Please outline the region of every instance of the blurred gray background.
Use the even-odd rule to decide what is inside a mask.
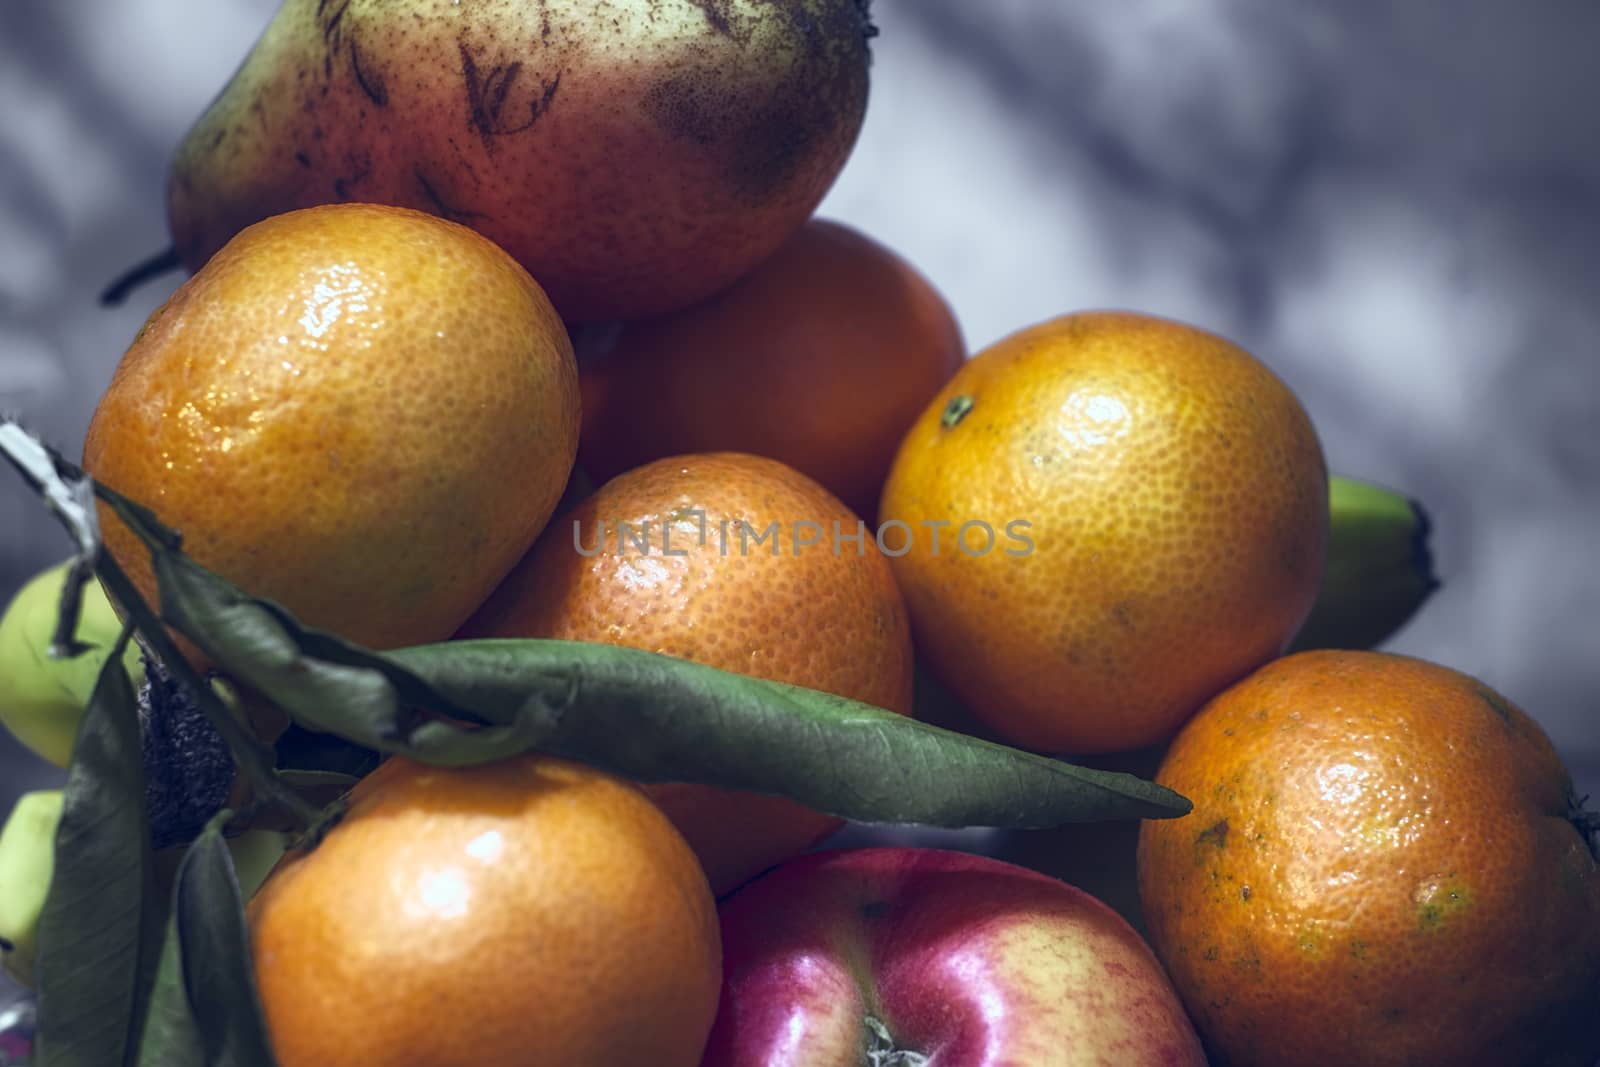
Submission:
[[[1278,0],[878,0],[873,95],[858,150],[822,211],[862,228],[915,261],[951,299],[974,350],[1015,329],[1070,310],[1109,305],[1175,316],[1229,335],[1271,363],[1309,405],[1335,470],[1418,494],[1433,511],[1444,590],[1391,646],[1475,673],[1526,706],[1547,728],[1585,789],[1600,792],[1600,738],[1593,705],[1600,688],[1600,432],[1600,145],[1599,7],[1591,0],[1287,3]],[[98,393],[141,322],[179,281],[172,275],[140,290],[119,310],[97,308],[97,291],[127,265],[166,245],[162,190],[166,156],[241,60],[274,9],[274,0],[7,0],[0,8],[0,401],[74,457]],[[0,599],[68,550],[68,543],[7,469],[0,469]],[[0,739],[0,812],[17,792],[58,778]]]

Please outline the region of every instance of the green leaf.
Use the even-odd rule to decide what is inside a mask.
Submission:
[[[282,607],[250,596],[176,552],[158,552],[154,558],[164,617],[199,646],[222,670],[269,697],[303,727],[341,737],[356,745],[379,752],[408,754],[435,764],[462,765],[487,761],[532,748],[554,728],[554,719],[540,703],[528,702],[492,722],[384,657],[326,633],[303,627]],[[423,710],[484,726],[476,731],[447,727],[422,715]]]
[[[197,644],[226,672],[265,694],[301,725],[379,751],[448,766],[484,762],[537,748],[595,764],[644,781],[689,781],[786,796],[814,809],[854,820],[947,826],[1043,827],[1096,819],[1173,817],[1190,810],[1185,798],[1134,776],[1091,770],[941,729],[831,694],[754,679],[647,652],[598,644],[533,640],[445,643],[381,655],[300,625],[283,607],[251,597],[178,552],[170,531],[102,487],[100,491],[151,548],[164,618]]]
[[[267,695],[303,726],[342,737],[358,745],[381,752],[406,752],[436,763],[456,765],[481,762],[530,747],[553,729],[553,719],[535,702],[480,731],[444,730],[420,716],[422,709],[463,721],[483,723],[473,709],[454,704],[448,697],[379,655],[328,633],[303,626],[281,605],[253,597],[180,553],[175,536],[146,510],[100,485],[96,490],[150,549],[160,596],[161,617],[188,638],[230,676]]]
[[[177,915],[169,916],[139,1052],[138,1067],[207,1067],[204,1048],[184,987]]]
[[[175,878],[173,905],[140,1055],[139,1067],[275,1067],[256,996],[240,893],[230,853],[220,831],[233,813],[224,811],[215,816],[186,852]]]
[[[177,876],[174,905],[180,942],[183,985],[199,1030],[208,1067],[273,1067],[274,1062],[258,1002],[252,969],[250,948],[240,892],[231,856],[219,829],[232,814],[226,810],[215,817],[186,853]]]
[[[1033,827],[1099,819],[1172,817],[1188,812],[1187,800],[1135,777],[1091,770],[944,730],[833,695],[738,675],[643,651],[588,643],[545,641],[452,642],[380,655],[300,626],[283,608],[250,597],[176,552],[156,552],[164,614],[223,668],[270,697],[300,724],[372,749],[446,766],[477,763],[540,748],[648,781],[689,781],[787,796],[818,810],[859,821]],[[476,726],[422,715],[424,709]]]
[[[146,819],[141,744],[135,695],[120,662],[130,634],[125,629],[101,671],[80,728],[68,774],[62,818],[57,833],[52,883],[39,925],[37,970],[40,1009],[36,1056],[41,1067],[111,1067],[132,1063],[157,965],[163,917]]]
[[[301,625],[281,606],[249,596],[180,553],[177,535],[140,507],[97,485],[96,491],[148,545],[160,589],[161,617],[202,648],[222,669],[274,700],[298,724],[377,751],[448,765],[471,764],[540,748],[649,781],[690,781],[786,796],[819,810],[861,821],[957,826],[1049,827],[1077,820],[1174,817],[1190,810],[1187,799],[1130,775],[1088,769],[945,730],[829,694],[753,679],[646,652],[594,644],[532,640],[444,644],[379,655]],[[251,780],[282,790],[282,780],[256,767]]]
[[[823,812],[858,821],[964,826],[1046,827],[1098,819],[1174,817],[1188,813],[1190,802],[1170,790],[1131,775],[1089,769],[942,729],[831,694],[738,675],[652,653],[604,645],[546,640],[458,641],[395,651],[387,657],[492,720],[532,701],[560,711],[556,733],[538,747],[643,781],[688,781],[785,796]]]

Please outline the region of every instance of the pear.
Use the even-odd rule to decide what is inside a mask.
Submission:
[[[28,988],[33,987],[37,929],[53,874],[55,837],[64,805],[64,792],[59,789],[26,793],[19,797],[0,830],[0,964],[11,977]],[[0,1056],[0,1063],[9,1062]]]
[[[73,562],[67,559],[35,575],[18,591],[0,616],[0,724],[43,758],[63,768],[68,765],[79,724],[104,664],[121,631],[121,624],[99,581],[93,579],[84,586],[75,638],[87,648],[75,656],[51,656],[51,649],[62,592]],[[123,654],[123,665],[135,689],[144,673],[138,646],[130,641]]]
[[[54,874],[57,832],[64,812],[65,794],[61,789],[26,793],[19,797],[0,829],[0,966],[15,981],[30,989],[35,988],[39,923],[45,907]],[[266,829],[250,829],[227,839],[241,898],[248,900],[264,882],[283,855],[289,838],[286,834]],[[168,891],[185,849],[176,847],[159,854],[157,867]],[[0,1065],[9,1063],[0,1047]]]
[[[868,85],[869,0],[285,0],[239,70],[183,141],[171,163],[167,209],[176,252],[194,271],[244,226],[291,209],[346,200],[419,208],[475,228],[506,249],[541,283],[567,322],[625,319],[674,310],[721,290],[775,250],[814,210],[849,156],[864,117]]]

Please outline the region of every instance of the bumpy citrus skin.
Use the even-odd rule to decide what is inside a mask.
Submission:
[[[1521,710],[1472,677],[1422,661],[1375,652],[1306,652],[1273,662],[1212,700],[1177,736],[1156,778],[1194,800],[1195,809],[1183,819],[1143,824],[1138,853],[1140,892],[1149,935],[1213,1052],[1231,1065],[1566,1065],[1590,1067],[1600,1055],[1600,865],[1577,824],[1570,777],[1541,729]]]
[[[290,855],[249,905],[255,971],[265,1018],[280,1067],[391,1067],[542,1063],[589,1067],[634,1063],[686,1067],[698,1064],[714,1015],[720,980],[720,943],[714,902],[692,853],[655,807],[633,785],[585,766],[532,756],[450,771],[393,759],[358,785],[346,816],[312,852]]]
[[[471,613],[538,535],[559,497],[577,451],[577,373],[567,332],[536,282],[501,250],[471,230],[415,211],[344,204],[279,215],[242,232],[152,316],[125,355],[92,418],[84,448],[84,465],[98,480],[149,507],[183,534],[186,552],[250,592],[282,602],[308,623],[373,646],[392,647],[446,638]],[[101,508],[107,547],[149,598],[155,592],[147,553],[107,508]]]
[[[721,293],[678,313],[593,331],[578,338],[583,407],[580,464],[601,482],[658,457],[697,452],[740,451],[775,458],[816,480],[870,522],[900,440],[933,396],[966,358],[962,334],[950,308],[928,279],[893,251],[845,225],[813,218],[758,268]]]
[[[926,666],[1001,737],[1029,748],[1082,753],[1129,750],[1165,740],[1205,699],[1282,650],[1313,604],[1324,564],[1329,523],[1326,464],[1308,414],[1285,384],[1249,353],[1207,331],[1141,314],[1099,312],[1065,316],[1014,334],[969,360],[916,422],[900,449],[884,493],[879,517],[908,525],[911,547],[893,560]],[[886,531],[890,551],[905,546],[904,532]]]
[[[908,621],[890,569],[867,532],[861,546],[843,540],[835,553],[833,523],[850,536],[860,521],[820,486],[777,461],[732,452],[667,458],[618,476],[560,519],[462,631],[462,637],[535,637],[603,642],[675,656],[725,670],[822,690],[906,714],[911,710],[912,656]],[[719,895],[809,846],[841,826],[841,821],[781,799],[671,782],[647,788],[694,848]],[[795,523],[818,523],[820,544],[794,549]],[[776,522],[781,542],[741,540],[741,520],[760,533]],[[648,528],[647,550],[617,536],[623,522],[635,533]]]

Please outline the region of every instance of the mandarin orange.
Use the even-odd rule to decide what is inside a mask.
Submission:
[[[678,313],[589,331],[578,335],[584,413],[580,450],[581,462],[601,481],[650,460],[693,452],[740,451],[778,459],[820,482],[859,515],[871,520],[899,441],[935,393],[955,372],[966,356],[960,329],[948,305],[926,277],[896,253],[844,224],[813,218],[759,267],[722,293]]]
[[[775,460],[725,452],[664,459],[613,478],[556,523],[461,632],[462,637],[534,637],[592,641],[641,648],[729,671],[819,689],[906,714],[911,710],[912,656],[906,615],[890,569],[856,516],[819,485]],[[646,788],[695,849],[719,895],[813,844],[840,826],[840,821],[782,799],[678,783]]]
[[[576,453],[579,387],[568,335],[538,284],[506,254],[475,231],[416,211],[348,204],[296,211],[261,222],[238,235],[152,315],[124,356],[92,417],[84,447],[84,465],[95,478],[148,507],[182,533],[188,554],[251,593],[277,600],[309,624],[373,646],[392,647],[445,638],[471,613],[535,539],[561,494]],[[106,547],[149,598],[155,591],[147,553],[114,515],[101,506]]]
[[[968,361],[919,418],[898,453],[880,508],[887,548],[908,604],[923,665],[1002,738],[1033,749],[1083,753],[1129,750],[1162,742],[1210,696],[1282,650],[1314,603],[1324,565],[1329,521],[1327,471],[1312,421],[1289,388],[1259,361],[1221,337],[1184,324],[1133,313],[1099,312],[1066,316],[1011,335]]]
[[[1378,652],[1305,652],[1270,663],[1209,702],[1178,734],[1156,778],[1194,800],[1195,809],[1183,819],[1143,823],[1138,850],[1140,894],[1149,935],[1215,1056],[1231,1065],[1566,1065],[1590,1067],[1600,1055],[1600,873],[1592,816],[1580,812],[1570,777],[1544,733],[1523,711],[1473,677],[1423,661]]]
[[[714,1016],[720,982],[720,943],[714,901],[694,856],[661,814],[633,784],[580,764],[528,755],[473,768],[442,770],[395,758],[358,783],[342,821],[312,850],[288,856],[248,905],[255,970],[265,1020],[280,1067],[396,1067],[534,1063],[581,1067],[644,1063],[692,1067],[698,1063]]]

